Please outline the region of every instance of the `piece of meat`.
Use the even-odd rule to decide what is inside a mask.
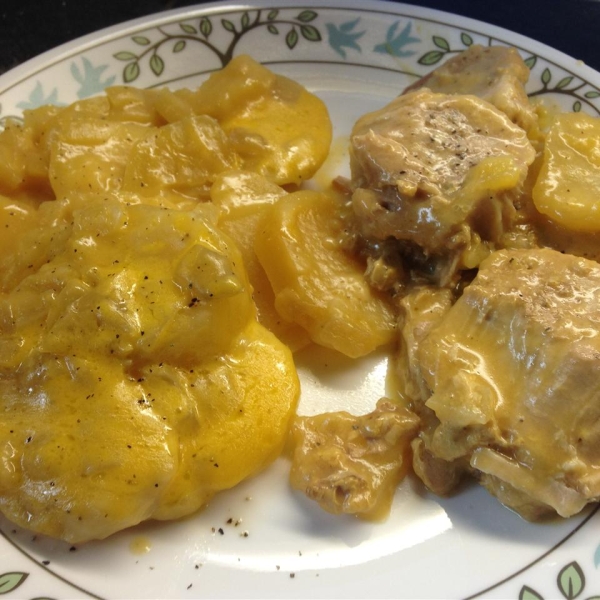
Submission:
[[[395,372],[398,382],[400,393],[420,411],[423,403],[430,394],[424,383],[421,374],[418,355],[418,351],[421,343],[429,333],[442,319],[455,301],[454,294],[446,288],[440,288],[432,286],[417,286],[404,295],[399,302],[399,318],[398,329],[400,333],[396,359]]]
[[[511,121],[528,131],[537,123],[537,117],[525,90],[525,85],[529,79],[530,71],[516,49],[511,47],[497,46],[484,47],[480,45],[472,45],[466,50],[448,60],[442,65],[406,89],[405,93],[425,87],[435,92],[451,94],[472,94],[489,102],[507,115]]]
[[[485,486],[503,502],[527,518],[533,519],[553,511],[564,517],[576,514],[588,503],[600,499],[600,266],[596,262],[548,249],[498,251],[483,262],[477,276],[441,321],[422,342],[417,353],[425,386],[432,392],[424,405],[435,414],[435,421],[428,424],[419,435],[423,445],[433,458],[445,461],[451,466],[462,460]],[[435,479],[438,465],[434,464],[429,475],[426,461],[421,461],[416,470],[424,481]]]
[[[437,426],[438,422],[435,413],[424,404],[430,394],[421,374],[418,354],[421,343],[442,319],[455,301],[454,295],[449,289],[432,286],[416,286],[403,296],[399,303],[399,345],[395,365],[395,373],[399,391],[421,419],[421,430],[428,431]],[[465,470],[461,460],[450,462],[433,456],[420,437],[411,442],[413,458],[413,470],[431,491],[439,495],[446,495],[454,489]]]
[[[524,131],[492,105],[474,96],[439,94],[423,89],[399,97],[380,110],[363,116],[356,122],[351,135],[351,175],[355,189],[352,199],[360,236],[368,240],[399,240],[399,249],[423,271],[430,271],[436,283],[447,282],[459,268],[473,268],[490,251],[478,252],[481,246],[492,247],[512,225],[515,213],[514,201],[519,194],[535,152]]]
[[[361,416],[355,416],[346,412],[326,413],[310,417],[297,417],[291,432],[294,448],[290,478],[292,486],[318,502],[324,509],[331,513],[368,514],[387,510],[396,486],[406,471],[406,454],[411,440],[417,432],[419,420],[416,414],[404,407],[383,398],[372,412]]]

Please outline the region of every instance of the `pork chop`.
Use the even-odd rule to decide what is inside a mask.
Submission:
[[[430,487],[444,489],[445,481],[439,481],[440,463],[444,463],[452,473],[459,464],[479,477],[483,485],[507,505],[531,520],[553,511],[564,517],[574,515],[590,502],[600,499],[600,265],[593,261],[547,249],[528,250],[501,250],[482,262],[479,273],[440,322],[421,343],[417,353],[425,386],[432,391],[424,406],[435,414],[433,419],[419,435],[416,471]]]
[[[436,283],[445,282],[459,269],[475,267],[486,252],[477,254],[482,242],[493,248],[513,223],[515,212],[513,201],[518,197],[529,166],[535,157],[535,152],[524,131],[491,104],[474,96],[441,94],[422,89],[400,96],[378,111],[364,115],[356,122],[351,135],[351,171],[354,190],[352,200],[360,235],[369,240],[383,241],[391,238],[400,241],[409,254],[422,256]]]
[[[511,121],[527,131],[531,130],[537,121],[537,116],[527,96],[525,85],[529,79],[530,71],[516,49],[511,47],[497,46],[484,47],[480,45],[472,45],[466,50],[448,60],[442,65],[406,89],[405,93],[425,87],[435,92],[451,94],[472,94],[489,102],[507,115]]]

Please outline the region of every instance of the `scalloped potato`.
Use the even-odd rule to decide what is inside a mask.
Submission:
[[[281,450],[300,390],[290,351],[257,322],[242,258],[234,244],[215,227],[215,210],[208,204],[187,212],[140,204],[127,206],[112,197],[98,203],[86,195],[42,205],[38,222],[16,246],[16,255],[4,256],[0,265],[3,276],[0,301],[0,394],[3,418],[0,472],[0,505],[5,515],[25,527],[74,542],[103,537],[149,518],[167,519],[180,517],[201,508],[216,492],[232,486],[267,465]]]
[[[308,190],[302,190],[284,197],[265,212],[259,224],[259,233],[255,240],[255,251],[269,278],[275,295],[275,307],[283,318],[304,328],[314,342],[342,353],[352,358],[363,356],[394,339],[396,326],[394,309],[388,298],[370,287],[363,275],[364,270],[358,258],[344,248],[344,201],[338,194]]]
[[[581,232],[600,232],[600,119],[581,113],[557,115],[545,140],[542,166],[533,190],[533,200],[537,209],[554,222],[571,230]]]
[[[240,246],[219,227],[219,216],[235,198],[232,191],[221,203],[209,201],[213,183],[244,168],[276,196],[287,194],[280,186],[310,179],[327,154],[332,130],[325,104],[299,85],[274,74],[247,57],[239,57],[195,91],[144,90],[122,87],[109,89],[105,95],[64,107],[46,107],[26,112],[23,124],[11,123],[0,135],[0,223],[3,227],[0,261],[0,456],[0,509],[10,520],[34,531],[73,542],[99,539],[145,520],[178,518],[202,508],[216,492],[231,487],[265,467],[281,452],[300,393],[291,351],[258,321],[253,294],[259,281],[257,261],[248,277],[245,227],[234,226],[247,208],[220,223],[236,237]],[[238,200],[251,206],[253,196],[246,189]],[[262,321],[271,309],[268,302],[263,302]]]

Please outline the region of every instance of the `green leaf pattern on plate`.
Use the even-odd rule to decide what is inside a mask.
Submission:
[[[568,600],[572,600],[580,594],[585,586],[585,577],[582,570],[577,562],[574,561],[565,566],[560,572],[558,576],[558,586],[564,597]]]
[[[571,107],[573,112],[580,112],[585,104],[592,114],[600,115],[600,110],[597,105],[591,101],[600,97],[600,92],[597,88],[593,87],[587,82],[572,75],[564,75],[558,80],[556,84],[551,83],[556,79],[549,67],[545,67],[539,76],[541,86],[535,90],[527,92],[530,97],[549,94],[570,96],[573,100]],[[529,68],[533,69],[537,61],[537,57],[532,57],[525,61]]]
[[[563,598],[567,600],[574,600],[580,596],[584,590],[586,583],[586,579],[583,570],[577,561],[572,561],[563,567],[558,573],[556,583],[559,591]],[[523,585],[518,596],[518,600],[545,600],[543,596],[527,585]],[[600,596],[595,595],[593,596],[586,596],[584,600],[599,600]]]
[[[84,54],[71,64],[71,78],[80,85],[76,97],[83,98],[101,92],[105,87],[115,84],[119,70],[121,82],[128,85],[136,84],[142,74],[149,73],[160,82],[167,81],[174,63],[183,59],[169,59],[173,55],[186,54],[196,48],[215,57],[222,67],[233,58],[242,40],[253,32],[264,32],[264,45],[274,45],[270,38],[280,38],[287,51],[296,51],[302,43],[327,43],[318,51],[325,56],[328,48],[333,60],[336,56],[346,61],[357,55],[366,57],[369,52],[394,58],[411,59],[412,64],[405,62],[399,72],[419,78],[451,56],[475,44],[493,45],[502,41],[467,30],[447,32],[441,23],[438,31],[423,40],[415,35],[415,19],[404,17],[397,19],[372,21],[364,11],[346,9],[339,11],[324,9],[276,7],[267,9],[240,9],[200,16],[135,32],[119,39],[122,46],[111,53],[114,64],[99,64]],[[524,61],[532,72],[529,96],[556,95],[571,97],[571,110],[577,112],[583,110],[600,115],[600,90],[573,74],[540,60],[537,55],[524,53]],[[21,110],[33,108],[46,103],[60,104],[57,88],[47,90],[39,79],[30,91],[27,99],[19,102],[16,107]]]
[[[525,585],[522,588],[519,594],[519,600],[543,600],[543,597],[534,590],[529,587]]]
[[[74,94],[79,98],[90,96],[115,83],[119,76],[122,83],[133,84],[148,73],[160,83],[167,82],[171,76],[172,56],[198,49],[217,60],[218,65],[225,66],[241,48],[241,43],[246,36],[263,34],[262,47],[275,46],[282,51],[298,52],[298,48],[317,43],[324,62],[339,63],[361,60],[363,65],[380,64],[416,79],[425,75],[449,57],[475,44],[493,45],[502,41],[468,30],[458,30],[438,23],[439,30],[423,38],[417,37],[417,20],[405,15],[391,14],[385,19],[371,19],[368,13],[358,10],[299,9],[287,7],[265,9],[240,9],[217,12],[137,31],[116,39],[108,60],[95,60],[90,49],[78,54],[67,63],[71,79],[76,84]],[[525,63],[532,72],[528,90],[531,97],[544,95],[568,97],[573,111],[585,110],[600,115],[600,90],[575,74],[548,62],[535,54],[523,50]],[[583,596],[587,580],[578,561],[570,561],[556,575],[556,593],[567,599],[600,600],[600,596]],[[21,99],[13,105],[20,110],[35,108],[46,103],[59,104],[59,90],[37,76],[25,80]],[[0,574],[0,596],[14,593],[28,577],[30,573],[14,571]],[[530,586],[522,584],[518,600],[545,600],[543,596]],[[592,557],[596,570],[600,569],[600,544]],[[0,128],[7,118],[19,118],[4,113],[0,103]],[[196,65],[198,61],[190,59],[190,64]],[[265,58],[257,54],[258,61]]]
[[[24,572],[9,572],[0,575],[0,595],[7,594],[17,589],[25,580],[29,574]]]
[[[452,48],[450,42],[444,37],[440,35],[435,35],[431,38],[435,48],[424,53],[418,60],[418,64],[429,67],[436,65],[439,63],[450,54],[460,53],[475,43],[471,35],[465,32],[461,32],[460,38],[461,46],[457,48]]]
[[[16,591],[25,581],[28,578],[30,574],[25,572],[8,572],[0,575],[0,595],[6,595]],[[30,600],[54,600],[54,598],[37,596]]]
[[[295,14],[281,16],[281,10],[274,9],[265,14],[264,9],[245,10],[237,17],[222,17],[218,22],[224,32],[231,34],[223,46],[208,40],[214,29],[213,19],[205,15],[196,22],[184,21],[179,23],[179,31],[171,31],[164,27],[157,27],[154,33],[159,35],[151,39],[150,34],[138,35],[131,37],[132,42],[140,44],[136,39],[143,37],[148,42],[141,51],[124,50],[113,53],[114,59],[128,61],[122,72],[123,81],[128,84],[132,83],[140,76],[142,67],[146,59],[153,74],[159,78],[165,70],[167,59],[160,53],[170,48],[173,53],[183,52],[192,43],[203,46],[219,59],[221,66],[225,66],[233,58],[236,47],[243,37],[252,31],[264,27],[267,32],[273,35],[278,35],[282,29],[286,31],[284,41],[289,50],[293,50],[302,39],[311,42],[320,42],[322,38],[319,28],[310,23],[319,17],[316,11],[307,9]]]

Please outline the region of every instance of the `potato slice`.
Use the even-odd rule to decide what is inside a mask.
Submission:
[[[160,128],[152,128],[145,137],[132,148],[123,177],[122,190],[130,192],[136,192],[146,197],[150,197],[171,192],[185,198],[208,200],[210,186],[219,173],[239,166],[239,158],[232,148],[227,136],[214,118],[204,115],[188,117]]]
[[[175,92],[176,99],[186,101],[177,103],[177,110],[172,109],[176,102],[156,100],[168,118],[179,119],[186,114],[185,103],[192,107],[194,114],[204,114],[215,118],[229,137],[232,147],[242,159],[242,168],[256,172],[278,184],[298,184],[312,177],[327,157],[332,137],[332,126],[326,106],[319,98],[294,81],[270,71],[249,57],[243,55],[234,58],[223,70],[216,72],[196,91],[182,90]]]
[[[259,229],[260,220],[273,204],[287,194],[284,189],[255,173],[244,171],[232,171],[217,178],[211,190],[211,199],[220,210],[219,227],[235,241],[241,253],[253,291],[252,295],[257,309],[259,322],[269,329],[287,346],[294,352],[310,344],[310,338],[302,327],[283,318],[275,309],[275,296],[270,282],[254,250],[254,245]]]
[[[287,438],[288,428],[295,411],[300,392],[300,387],[291,352],[271,333],[255,321],[251,321],[227,354],[205,363],[191,373],[179,371],[163,372],[155,366],[146,369],[142,375],[146,384],[157,397],[174,398],[165,404],[168,411],[163,414],[179,435],[179,451],[180,465],[152,518],[173,519],[189,514],[201,507],[218,491],[230,488],[261,470],[280,454]],[[176,395],[189,396],[191,410],[186,413],[179,412]]]
[[[274,205],[260,223],[260,232],[256,239],[255,250],[275,292],[275,306],[283,318],[297,323],[306,329],[314,342],[336,350],[350,357],[362,356],[393,339],[395,332],[395,312],[384,296],[371,289],[363,276],[364,267],[344,250],[342,239],[344,225],[342,217],[344,203],[341,197],[333,193],[306,190],[290,194]]]
[[[43,106],[37,109],[25,111],[22,125],[9,119],[5,128],[0,134],[0,193],[15,198],[29,197],[36,205],[42,201],[53,197],[52,191],[48,177],[48,162],[49,158],[48,141],[48,129],[55,118],[63,109],[52,106]]]
[[[102,203],[88,195],[41,204],[38,220],[13,247],[9,256],[0,256],[1,289],[0,300],[0,408],[4,420],[0,444],[0,509],[9,519],[31,530],[74,542],[101,538],[149,518],[177,518],[198,509],[216,492],[232,486],[261,469],[281,451],[300,390],[290,350],[257,322],[243,263],[235,244],[215,226],[217,210],[210,204],[201,204],[193,211],[168,210],[139,204],[126,205],[108,194]]]
[[[149,129],[142,124],[103,120],[101,116],[76,115],[70,120],[64,119],[62,123],[53,128],[48,171],[51,186],[57,199],[62,199],[75,192],[90,192],[101,193],[105,191],[116,191],[121,188],[123,178],[132,150],[137,142],[146,138]]]
[[[552,220],[571,230],[586,232],[600,231],[600,119],[581,113],[558,115],[546,138],[542,167],[533,190],[533,200],[537,209]]]

